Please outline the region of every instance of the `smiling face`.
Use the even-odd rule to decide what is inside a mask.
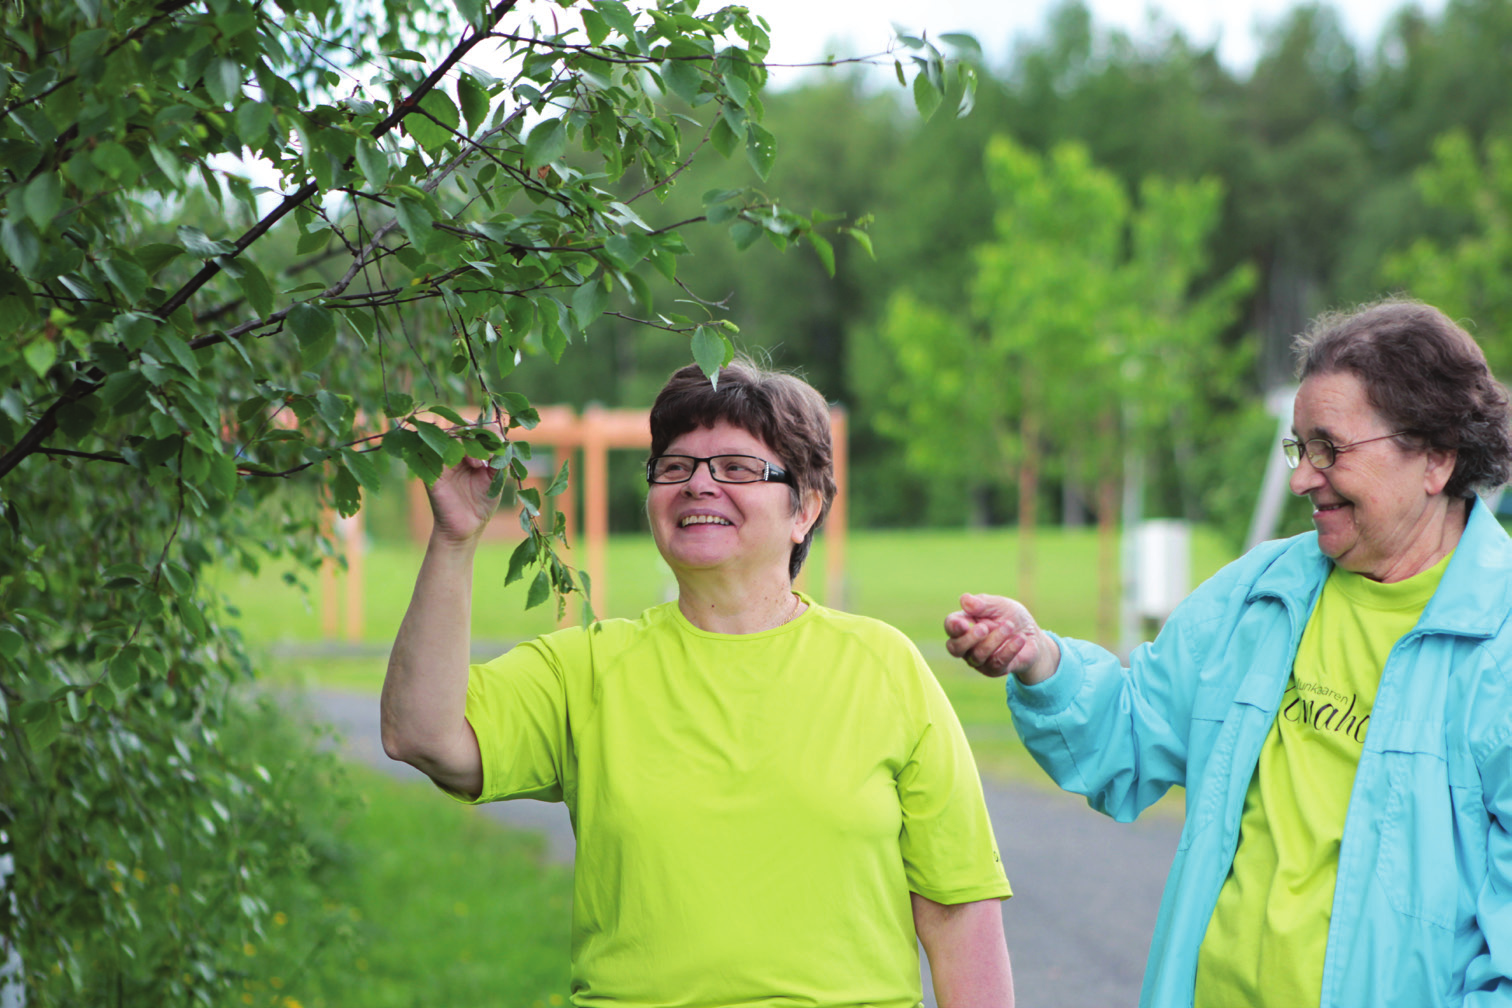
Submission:
[[[678,484],[651,484],[648,488],[647,511],[653,537],[664,560],[679,578],[704,570],[755,578],[788,577],[788,564],[793,544],[801,542],[818,515],[817,496],[795,511],[789,486],[775,482],[732,484],[714,481],[706,464],[700,463],[690,481]],[[681,454],[702,458],[725,454],[752,455],[782,466],[785,461],[761,439],[722,420],[711,427],[697,428],[670,441],[663,454]]]
[[[1322,551],[1344,569],[1382,581],[1399,581],[1428,568],[1444,555],[1444,526],[1450,503],[1441,491],[1453,470],[1454,453],[1407,448],[1395,438],[1385,438],[1339,452],[1332,467],[1320,471],[1304,457],[1292,473],[1289,486],[1295,494],[1308,496],[1314,506],[1313,518]],[[1322,438],[1341,446],[1391,434],[1397,429],[1369,403],[1363,383],[1351,372],[1316,373],[1303,381],[1294,404],[1293,436],[1299,440]]]

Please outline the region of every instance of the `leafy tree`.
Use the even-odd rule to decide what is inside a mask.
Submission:
[[[1067,481],[1098,485],[1099,515],[1109,544],[1116,519],[1118,477],[1126,451],[1137,457],[1167,447],[1191,455],[1194,433],[1169,437],[1172,421],[1195,432],[1214,393],[1234,386],[1245,362],[1223,353],[1216,337],[1228,324],[1253,279],[1241,270],[1205,291],[1197,286],[1207,267],[1207,244],[1217,223],[1223,190],[1213,179],[1185,184],[1146,180],[1135,205],[1115,176],[1092,163],[1084,147],[1060,144],[1044,159],[1001,136],[988,145],[987,172],[996,200],[995,239],[977,248],[968,311],[953,316],[902,292],[893,298],[878,334],[888,356],[899,364],[887,385],[884,430],[905,446],[905,464],[978,498],[1006,482],[1005,461],[1015,466],[1021,546],[1017,594],[1032,594],[1034,559],[1032,544],[1042,475],[1052,459]]]
[[[657,305],[647,275],[675,276],[691,224],[724,224],[737,241],[830,244],[810,222],[752,186],[714,191],[682,218],[664,214],[659,201],[701,150],[741,156],[764,178],[777,150],[763,119],[767,27],[742,6],[701,14],[690,0],[636,10],[616,0],[588,0],[530,14],[513,1],[456,0],[456,12],[398,3],[224,0],[44,0],[0,9],[0,559],[0,853],[14,857],[13,899],[0,900],[0,932],[17,940],[30,1004],[215,1002],[250,967],[242,953],[270,923],[269,878],[303,848],[298,822],[276,846],[280,783],[256,759],[223,744],[251,661],[212,585],[215,567],[286,554],[313,565],[323,557],[321,505],[351,515],[393,460],[427,480],[468,453],[495,461],[498,485],[524,478],[534,409],[512,382],[518,361],[536,354],[557,361],[607,311],[675,339],[710,373],[730,356],[730,325],[711,304]],[[530,604],[588,587],[557,554],[563,528],[542,523],[542,496],[518,489],[526,533],[508,577],[530,577]],[[924,39],[906,39],[922,97],[970,79]]]
[[[1433,146],[1433,160],[1416,173],[1415,180],[1424,205],[1465,228],[1457,237],[1446,241],[1425,235],[1389,256],[1382,273],[1387,285],[1433,303],[1454,317],[1470,320],[1485,336],[1481,341],[1493,370],[1504,373],[1512,368],[1512,343],[1505,335],[1512,331],[1512,195],[1512,137],[1489,138],[1481,153],[1465,130],[1454,130],[1443,135]]]

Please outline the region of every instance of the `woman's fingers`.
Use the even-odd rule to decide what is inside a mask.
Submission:
[[[1026,608],[1016,601],[1002,596],[979,594],[966,594],[961,597],[962,608],[946,616],[947,651],[984,675],[997,677],[1030,669],[1038,656],[1038,627]]]

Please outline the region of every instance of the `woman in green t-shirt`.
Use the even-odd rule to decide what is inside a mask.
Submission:
[[[545,635],[483,665],[468,667],[473,554],[496,505],[486,464],[470,459],[442,475],[429,491],[436,520],[411,603],[392,652],[382,703],[384,748],[466,802],[528,797],[567,803],[577,840],[571,1000],[577,1005],[702,1006],[746,1005],[916,1006],[921,996],[916,940],[924,945],[941,1008],[1012,1005],[1012,985],[998,901],[1009,895],[970,752],[949,703],[912,643],[886,624],[819,606],[792,585],[836,491],[828,410],[821,396],[802,380],[739,361],[721,370],[716,384],[691,365],[673,374],[652,408],[647,513],[657,548],[678,582],[678,598],[641,615]]]

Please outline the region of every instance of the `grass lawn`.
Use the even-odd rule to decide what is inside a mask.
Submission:
[[[848,544],[843,608],[882,619],[904,630],[924,652],[953,702],[985,772],[1038,777],[1015,738],[1003,706],[1001,682],[984,680],[944,654],[941,624],[964,590],[1016,594],[1018,538],[1012,529],[974,531],[907,530],[851,532]],[[407,605],[422,551],[410,543],[369,545],[361,559],[363,631],[354,642],[323,642],[320,579],[309,577],[305,586],[288,585],[279,570],[265,569],[260,575],[228,574],[222,587],[242,615],[243,632],[255,648],[268,648],[264,674],[272,681],[376,691],[382,683],[384,655]],[[1036,536],[1037,574],[1029,596],[1041,624],[1067,635],[1098,639],[1099,549],[1095,529],[1041,529]],[[502,586],[512,544],[488,543],[480,550],[475,577],[473,641],[485,655],[557,626],[551,605],[524,610],[524,583]],[[675,595],[675,584],[648,535],[613,536],[608,547],[608,604],[600,616],[629,616]],[[1233,557],[1217,539],[1199,528],[1193,535],[1191,584],[1197,583]],[[805,573],[803,587],[824,603],[825,544],[821,535]],[[341,593],[349,591],[352,578],[343,572],[334,579]]]
[[[1041,624],[1068,635],[1094,639],[1098,636],[1099,561],[1097,536],[1093,529],[1044,529],[1036,534],[1037,570],[1033,586],[1016,585],[1018,539],[1011,528],[974,531],[895,530],[851,532],[848,543],[843,597],[838,607],[879,618],[900,628],[922,646],[941,639],[940,623],[964,590],[1009,594],[1029,602]],[[257,576],[228,572],[222,586],[241,613],[247,638],[258,645],[320,642],[325,604],[321,579],[304,574],[302,584],[286,584],[282,571],[269,567]],[[547,632],[557,625],[550,604],[524,611],[526,579],[506,588],[503,583],[513,543],[490,542],[480,549],[476,565],[473,622],[474,641],[511,642]],[[357,642],[386,648],[403,617],[422,550],[408,543],[378,543],[367,546],[361,559],[361,628]],[[675,595],[675,581],[658,556],[649,534],[612,536],[607,553],[606,601],[597,605],[599,616],[632,616]],[[1234,556],[1215,537],[1200,528],[1193,534],[1191,582],[1194,586]],[[799,585],[826,605],[824,579],[826,543],[820,536]],[[353,578],[344,570],[333,578],[337,591],[332,609],[340,637]]]
[[[349,766],[346,775],[360,799],[328,816],[345,859],[324,877],[323,905],[281,915],[261,946],[248,945],[248,953],[267,965],[260,976],[244,983],[240,1003],[285,1008],[411,1008],[416,1005],[481,1008],[507,1004],[521,1008],[556,1008],[565,1004],[569,986],[571,868],[544,863],[541,838],[529,832],[504,830],[472,809],[450,802],[428,785],[396,781],[375,770]]]

